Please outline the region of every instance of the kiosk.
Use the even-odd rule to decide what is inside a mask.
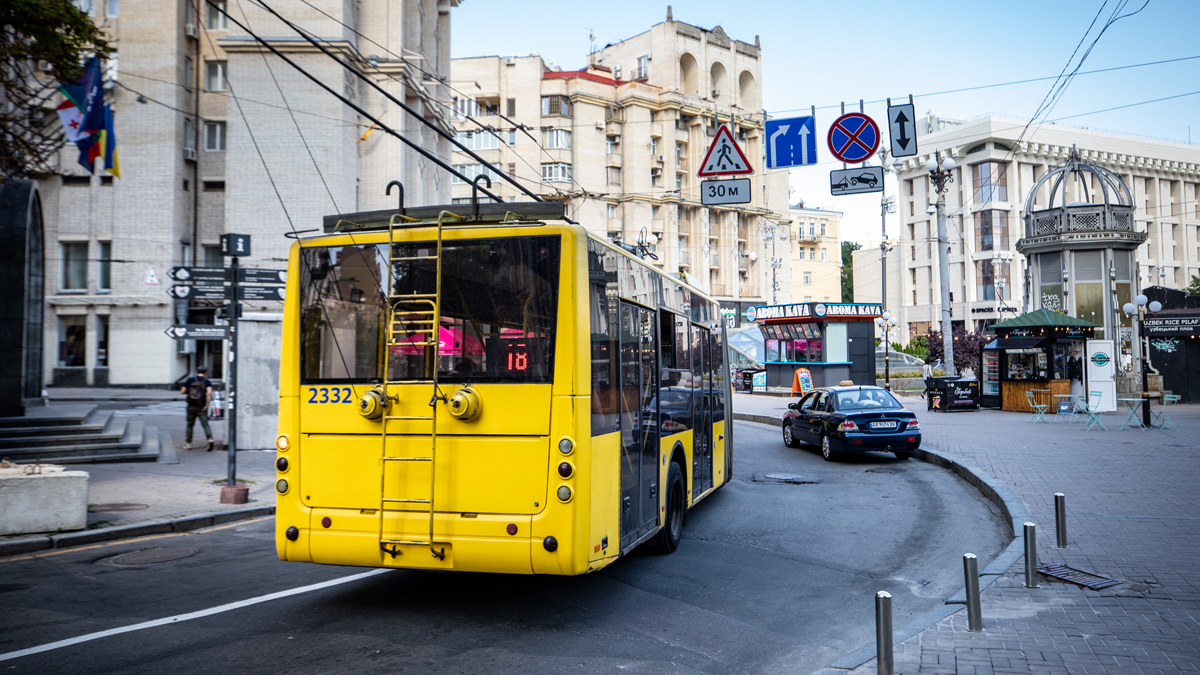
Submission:
[[[834,303],[798,303],[793,304],[752,307],[753,319],[763,332],[766,348],[766,390],[791,390],[798,369],[807,369],[813,387],[833,386],[848,379],[858,385],[875,385],[874,318],[882,316],[882,306],[878,304]]]
[[[1086,396],[1084,381],[1084,363],[1086,356],[1086,341],[1093,337],[1096,324],[1046,309],[1040,309],[991,326],[998,337],[981,349],[981,402],[983,406],[1012,411],[1032,412],[1026,392],[1032,392],[1038,401],[1050,406],[1050,412],[1055,412],[1068,395]]]

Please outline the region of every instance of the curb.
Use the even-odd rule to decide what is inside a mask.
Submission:
[[[1023,541],[1015,537],[1025,521],[1030,520],[1028,512],[1021,501],[1010,489],[975,466],[966,464],[952,454],[923,447],[913,452],[913,458],[947,469],[975,487],[1005,515],[1013,540],[980,574],[980,592],[989,587],[1024,554]],[[965,609],[965,587],[944,601],[944,606],[935,609],[894,631],[893,644],[899,644],[931,627],[940,621]],[[858,668],[876,657],[876,644],[874,640],[834,661],[813,675],[834,675]],[[780,417],[734,412],[734,420],[777,426],[782,422]]]
[[[8,556],[54,549],[62,549],[99,542],[175,532],[185,532],[235,521],[274,515],[276,506],[263,506],[235,510],[204,513],[172,519],[165,519],[127,525],[53,535],[42,535],[9,540],[0,542],[0,556]]]

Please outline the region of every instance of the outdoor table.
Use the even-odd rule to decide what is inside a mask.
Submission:
[[[1068,423],[1072,425],[1077,417],[1078,402],[1074,400],[1080,398],[1082,394],[1056,394],[1052,397],[1060,400],[1057,402],[1061,404],[1063,398],[1071,402],[1071,407],[1069,412],[1064,414],[1072,416]],[[1058,413],[1059,405],[1054,406],[1056,416]]]
[[[1139,413],[1139,407],[1144,399],[1140,398],[1118,398],[1117,400],[1123,404],[1128,411],[1128,415],[1119,430],[1123,430],[1131,421],[1137,424],[1138,427],[1145,431],[1146,427],[1141,420]]]

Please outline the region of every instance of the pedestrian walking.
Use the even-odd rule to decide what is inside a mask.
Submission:
[[[194,424],[198,418],[207,440],[207,451],[211,452],[214,448],[214,442],[211,429],[207,417],[207,411],[213,395],[212,384],[206,377],[207,369],[203,366],[196,368],[196,375],[187,379],[181,387],[180,392],[185,395],[187,404],[187,423],[185,435],[185,450],[190,450],[192,441]]]
[[[927,400],[927,410],[932,410],[932,400],[931,391],[934,385],[933,376],[932,357],[926,357],[923,369],[923,376],[925,384],[925,390],[921,396]]]

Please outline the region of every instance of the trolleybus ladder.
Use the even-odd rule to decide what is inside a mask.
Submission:
[[[379,537],[381,550],[394,557],[400,554],[399,545],[427,545],[435,558],[445,560],[444,548],[439,549],[434,542],[434,516],[435,464],[437,445],[437,417],[438,403],[445,400],[438,388],[438,350],[440,338],[443,224],[447,218],[462,220],[458,215],[442,210],[437,220],[435,250],[432,255],[397,255],[395,233],[399,230],[413,227],[404,216],[394,215],[389,223],[388,255],[389,261],[387,347],[384,357],[384,395],[388,397],[387,386],[392,385],[415,384],[432,384],[429,416],[390,415],[386,408],[382,417],[381,482],[381,503],[379,511]],[[388,498],[386,491],[387,466],[389,462],[428,462],[430,477],[429,499],[407,498]],[[430,426],[430,453],[424,457],[388,457],[387,446],[389,422],[428,422]],[[385,530],[385,509],[388,504],[423,505],[428,511],[428,539],[406,539],[386,536]],[[396,264],[423,261],[435,261],[436,268],[434,293],[395,293]],[[390,373],[391,350],[395,347],[422,348],[425,354],[424,379],[393,380]]]

